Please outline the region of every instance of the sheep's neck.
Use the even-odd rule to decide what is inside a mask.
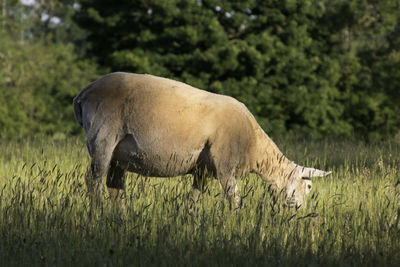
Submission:
[[[293,177],[293,173],[296,165],[291,161],[285,157],[273,141],[262,131],[258,133],[258,140],[257,144],[253,169],[254,172],[261,176],[263,180],[270,184],[277,190],[281,190],[286,187],[289,181]]]

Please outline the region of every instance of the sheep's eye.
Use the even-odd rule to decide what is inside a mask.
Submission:
[[[310,185],[308,185],[308,189],[311,189],[313,187]]]

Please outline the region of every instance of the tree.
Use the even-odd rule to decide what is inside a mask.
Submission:
[[[0,138],[11,138],[36,135],[37,134],[53,135],[58,133],[67,134],[76,134],[80,129],[74,120],[72,108],[72,98],[89,82],[98,77],[96,65],[87,60],[79,59],[73,44],[67,42],[67,38],[55,38],[51,31],[47,32],[43,30],[45,20],[36,18],[40,13],[34,15],[33,12],[39,12],[35,8],[29,9],[16,1],[6,1],[6,12],[2,12],[2,27],[0,32]],[[62,27],[61,23],[50,27]],[[47,10],[41,7],[41,11]]]
[[[111,69],[154,74],[180,80],[210,91],[231,95],[244,102],[270,132],[277,134],[287,131],[317,136],[332,135],[338,136],[354,134],[371,140],[392,135],[399,130],[399,114],[396,101],[397,72],[388,71],[391,67],[398,65],[398,32],[396,28],[399,15],[397,1],[294,1],[260,0],[240,1],[189,0],[164,1],[160,0],[112,1],[80,0],[81,8],[75,17],[80,26],[88,31],[88,39],[91,44],[89,55],[97,59],[100,64]]]
[[[337,36],[341,53],[340,59],[343,65],[347,67],[342,70],[342,78],[338,86],[347,97],[346,102],[346,116],[353,126],[355,131],[363,134],[367,139],[372,140],[394,135],[399,131],[400,121],[399,94],[397,89],[400,85],[399,74],[396,67],[400,64],[399,44],[400,38],[398,27],[398,23],[400,16],[400,1],[366,1],[362,4],[358,1],[349,1],[341,4],[339,10],[346,12],[346,18],[343,22],[342,30]]]

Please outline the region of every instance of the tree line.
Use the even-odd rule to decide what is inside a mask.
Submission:
[[[74,121],[71,102],[75,94],[98,76],[113,71],[123,71],[152,74],[179,80],[212,92],[230,95],[245,103],[268,133],[320,137],[327,136],[361,138],[369,141],[392,137],[399,132],[400,124],[400,27],[400,1],[312,0],[242,0],[232,1],[200,0],[115,0],[86,0],[72,1],[40,0],[23,3],[15,0],[2,0],[0,20],[0,136],[6,138],[38,134],[53,135],[74,135],[81,131]]]

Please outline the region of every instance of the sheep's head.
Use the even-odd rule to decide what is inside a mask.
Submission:
[[[289,183],[286,188],[286,201],[289,206],[301,206],[305,199],[306,195],[310,193],[312,189],[312,184],[311,177],[320,177],[328,175],[332,172],[328,171],[324,171],[312,168],[304,167],[297,165],[291,175],[291,178],[289,179]]]

